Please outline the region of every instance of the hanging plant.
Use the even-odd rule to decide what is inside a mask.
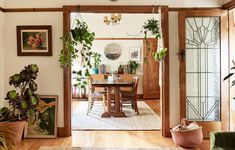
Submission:
[[[81,60],[81,68],[85,68],[85,73],[83,73],[82,69],[78,71],[73,71],[73,74],[77,75],[76,76],[76,83],[74,86],[84,87],[88,83],[85,81],[81,79],[85,77],[83,76],[90,76],[90,75],[89,71],[92,66],[91,61],[93,52],[91,51],[92,43],[94,40],[95,33],[90,31],[87,24],[78,20],[76,20],[76,27],[73,29],[63,37],[61,37],[62,42],[63,40],[64,45],[64,49],[62,49],[59,57],[59,61],[62,68],[63,67],[72,66],[72,63],[77,59]]]
[[[144,34],[144,38],[146,42],[148,50],[148,51],[152,51],[150,45],[150,44],[147,39],[152,36],[157,39],[161,38],[160,27],[158,20],[157,20],[153,18],[152,19],[148,19],[144,24],[142,27],[142,31]],[[160,61],[164,60],[167,50],[167,48],[160,48],[162,49],[158,49],[156,52],[152,52],[153,59],[156,61],[156,60]]]

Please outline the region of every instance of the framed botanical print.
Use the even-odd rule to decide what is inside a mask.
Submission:
[[[35,114],[33,114],[30,116],[28,121],[25,127],[24,137],[29,138],[56,138],[57,136],[57,120],[58,96],[54,95],[41,95],[39,99],[39,103],[38,108]]]
[[[52,56],[52,29],[50,25],[41,25],[39,26],[17,26],[17,55],[20,56]]]

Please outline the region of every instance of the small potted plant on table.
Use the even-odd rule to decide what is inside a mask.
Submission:
[[[12,144],[16,144],[20,142],[22,138],[23,131],[25,124],[29,117],[34,116],[37,112],[37,108],[39,99],[39,95],[36,93],[37,89],[37,84],[35,83],[36,77],[37,79],[38,68],[36,64],[30,64],[32,65],[25,66],[25,67],[19,74],[15,74],[9,78],[9,84],[15,88],[15,89],[8,92],[6,97],[5,100],[8,101],[9,107],[2,107],[0,110],[0,132],[8,143]]]
[[[135,61],[130,60],[128,63],[130,70],[131,75],[132,74],[136,74],[136,72],[140,66],[140,64]]]

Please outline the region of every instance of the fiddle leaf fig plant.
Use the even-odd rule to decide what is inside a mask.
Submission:
[[[149,44],[148,39],[151,35],[152,36],[157,39],[161,38],[159,22],[155,19],[153,18],[148,20],[147,20],[142,27],[142,31],[144,34],[144,38],[146,42],[148,50],[149,51],[151,51],[150,42]],[[156,61],[156,60],[160,61],[164,60],[165,56],[167,52],[167,48],[164,48],[160,49],[154,52],[152,52],[153,59]]]
[[[2,107],[0,110],[0,121],[11,121],[24,120],[28,120],[29,115],[36,112],[39,101],[39,95],[36,93],[37,89],[37,85],[35,82],[39,70],[36,64],[30,64],[32,65],[25,66],[25,67],[19,74],[15,74],[9,78],[9,84],[15,88],[15,89],[8,92],[7,93],[5,100],[7,100],[9,105],[9,107]]]

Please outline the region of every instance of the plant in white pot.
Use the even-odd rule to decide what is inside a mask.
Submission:
[[[20,142],[22,137],[23,131],[25,124],[29,117],[34,116],[37,114],[37,108],[39,100],[39,95],[36,93],[37,89],[37,85],[35,82],[39,70],[36,64],[31,64],[27,66],[18,74],[15,74],[9,78],[9,84],[15,88],[15,89],[8,92],[7,93],[5,100],[8,101],[9,107],[2,107],[0,110],[0,132],[5,137],[6,141],[9,141],[9,143],[16,144]]]

